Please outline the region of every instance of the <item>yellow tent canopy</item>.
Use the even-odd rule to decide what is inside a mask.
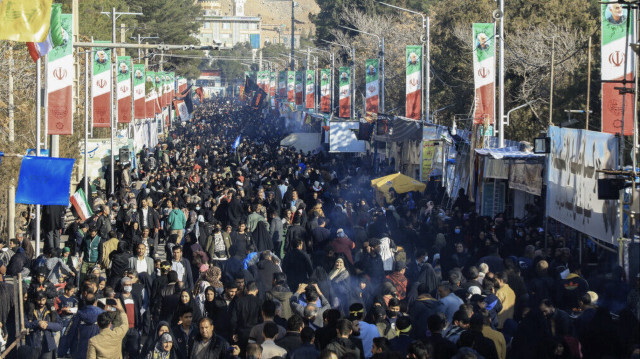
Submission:
[[[371,186],[377,191],[376,196],[378,203],[382,205],[382,194],[390,203],[391,199],[389,193],[389,189],[393,188],[395,192],[400,194],[415,191],[423,192],[426,188],[426,184],[398,172],[396,173],[371,180]]]

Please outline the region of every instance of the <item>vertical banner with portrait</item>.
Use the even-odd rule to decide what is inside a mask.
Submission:
[[[633,85],[635,73],[635,54],[629,45],[635,42],[634,34],[635,22],[633,12],[629,13],[629,8],[623,4],[601,4],[602,41],[601,48],[602,111],[602,132],[618,134],[622,131],[624,113],[624,135],[633,135],[634,106]],[[624,87],[628,87],[631,91],[624,96],[615,87]],[[625,78],[629,82],[625,85],[621,84]]]
[[[490,125],[494,123],[495,115],[495,32],[495,25],[492,23],[475,23],[472,25],[473,31],[473,63],[475,90],[474,124],[486,124]]]
[[[286,96],[287,88],[286,84],[287,78],[287,72],[285,71],[282,71],[278,72],[278,96],[284,99]]]
[[[270,84],[269,91],[269,95],[272,99],[273,98],[276,96],[277,82],[277,73],[275,72],[270,72],[269,75]]]
[[[313,109],[315,106],[315,70],[307,70],[306,73],[305,87],[306,95],[305,93],[306,99],[306,109]]]
[[[48,54],[47,79],[47,85],[48,105],[47,109],[48,117],[48,131],[47,135],[69,135],[73,134],[73,112],[72,89],[74,76],[73,55],[73,49],[71,36],[72,32],[72,14],[61,14],[61,28],[64,41],[62,45],[53,48]]]
[[[133,81],[134,111],[134,115],[135,119],[145,119],[145,71],[144,64],[137,64],[133,66],[134,75],[133,73]]]
[[[295,71],[287,71],[287,101],[290,102],[294,102],[295,100]]]
[[[153,101],[154,105],[154,113],[153,111],[154,116],[162,113],[161,107],[162,87],[162,80],[161,76],[163,76],[163,72],[157,72],[155,73],[154,82],[155,100]]]
[[[421,110],[422,96],[421,92],[422,88],[422,46],[418,45],[410,45],[406,47],[406,109],[405,114],[407,118],[419,120],[421,116]]]
[[[331,78],[330,80],[331,73],[331,69],[322,69],[320,73],[320,90],[321,94],[320,103],[320,112],[328,113],[332,111],[331,106]]]
[[[117,85],[116,89],[117,93],[117,117],[118,123],[131,123],[131,77],[131,58],[128,56],[117,56]]]
[[[365,61],[366,73],[366,113],[378,113],[379,107],[379,59],[368,59]]]
[[[351,106],[351,76],[349,67],[340,67],[339,70],[339,117],[344,118],[350,118],[351,114],[350,112]]]
[[[145,90],[145,115],[147,119],[154,118],[155,112],[154,108],[157,95],[155,88],[155,80],[156,76],[155,72],[150,71],[146,71]]]
[[[93,51],[92,76],[93,126],[106,128],[111,126],[111,97],[112,79],[111,56],[111,49],[106,49],[97,48]],[[106,41],[96,41],[96,43],[106,43]]]
[[[296,105],[302,105],[303,103],[303,82],[304,72],[302,71],[296,71],[295,74],[295,101]]]

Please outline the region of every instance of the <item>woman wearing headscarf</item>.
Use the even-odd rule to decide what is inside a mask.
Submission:
[[[168,333],[164,333],[157,342],[153,350],[147,355],[147,359],[172,359],[177,358],[177,354],[173,345],[173,337]]]
[[[338,299],[341,311],[346,312],[349,306],[350,280],[350,274],[345,266],[345,260],[340,256],[336,258],[333,269],[328,274],[335,295]]]
[[[156,343],[160,341],[162,336],[165,334],[170,334],[170,326],[168,322],[164,321],[160,321],[155,328],[154,332],[149,335],[142,349],[141,353],[142,357],[147,358],[151,354],[152,354],[155,349]]]
[[[196,302],[196,308],[194,311],[194,316],[201,318],[207,317],[211,319],[215,317],[217,312],[217,308],[215,300],[217,295],[215,290],[213,286],[208,286],[201,295],[203,297],[198,296]]]
[[[268,250],[273,250],[273,242],[270,236],[267,226],[266,222],[262,221],[259,221],[255,229],[251,234],[252,240],[256,247],[258,252],[262,252]]]
[[[196,304],[191,293],[183,289],[179,294],[178,304],[174,311],[173,317],[171,321],[172,326],[178,323],[180,315],[183,313],[184,309],[188,307],[192,308],[194,315],[193,322],[198,323],[200,319],[194,316],[197,312]]]

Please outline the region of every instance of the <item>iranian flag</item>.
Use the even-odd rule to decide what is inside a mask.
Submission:
[[[379,109],[379,59],[369,59],[365,61],[366,73],[366,113],[378,113]]]
[[[134,76],[133,75],[134,92],[134,115],[135,119],[146,119],[145,112],[145,71],[144,64],[137,64],[133,66]]]
[[[405,113],[407,118],[419,120],[421,116],[421,111],[422,97],[421,93],[422,87],[422,46],[416,45],[411,45],[406,47],[406,109]]]
[[[116,89],[117,93],[117,109],[118,123],[131,123],[131,102],[132,104],[131,95],[131,82],[132,84],[131,75],[131,58],[128,56],[119,56],[117,59],[117,85]]]
[[[473,64],[475,89],[474,124],[484,124],[486,122],[490,125],[494,123],[495,115],[495,107],[494,103],[495,97],[495,28],[493,23],[473,23]]]
[[[160,107],[160,113],[162,112],[161,107],[162,109],[165,105],[166,96],[165,95],[165,86],[166,82],[165,73],[163,72],[158,72],[157,75],[157,79],[160,79],[159,80],[156,85],[157,86],[158,96],[158,103]]]
[[[320,103],[320,112],[328,113],[332,111],[331,107],[331,78],[330,80],[331,73],[331,69],[322,69],[320,75],[320,90],[321,94]]]
[[[155,86],[154,88],[156,92],[156,95],[154,103],[154,108],[155,112],[153,112],[157,115],[162,113],[161,105],[162,95],[162,79],[161,77],[162,73],[160,72],[156,72],[155,75]]]
[[[287,101],[292,102],[296,101],[295,100],[295,72],[293,71],[287,71]]]
[[[339,72],[340,75],[339,80],[339,117],[344,118],[350,118],[351,96],[350,86],[351,80],[350,67],[340,67]]]
[[[169,89],[169,101],[172,101],[175,96],[176,87],[175,76],[175,72],[170,72],[169,74],[170,78]]]
[[[86,198],[84,191],[81,187],[70,197],[70,201],[80,218],[84,221],[89,218],[93,215],[93,213]]]
[[[303,80],[304,72],[302,71],[296,71],[295,74],[295,99],[296,105],[302,105],[303,103],[303,88],[304,88],[303,84]]]
[[[111,50],[98,48],[93,52],[92,73],[93,127],[111,127],[111,96],[112,81],[111,58]],[[95,42],[98,43],[105,41]]]
[[[635,73],[635,55],[631,47],[625,48],[626,44],[635,43],[634,35],[635,21],[632,11],[630,18],[628,8],[622,4],[615,4],[601,5],[601,32],[602,36],[601,55],[602,105],[602,132],[614,134],[621,134],[623,125],[623,101],[624,103],[624,135],[633,135],[634,99],[632,90]],[[625,95],[621,95],[619,90],[614,88],[623,86],[629,88],[630,92]],[[620,82],[625,79],[630,82],[624,85]]]
[[[184,93],[184,92],[187,88],[187,80],[184,78],[182,77],[178,79],[178,94]]]
[[[313,109],[315,106],[315,70],[307,70],[306,73],[306,109]]]
[[[286,97],[287,93],[287,73],[286,71],[282,71],[278,73],[278,95],[282,98]]]
[[[145,92],[146,90],[145,102],[145,106],[146,118],[154,118],[155,114],[155,105],[157,94],[155,88],[155,76],[156,78],[155,72],[147,71],[146,73]]]
[[[188,109],[184,101],[185,100],[174,100],[173,103],[176,110],[182,122],[188,121],[189,117]]]
[[[69,135],[73,134],[73,112],[72,89],[74,76],[73,51],[72,43],[70,34],[72,34],[72,14],[60,14],[60,24],[62,31],[65,35],[65,40],[61,45],[53,48],[48,54],[47,77],[47,87],[48,105],[47,109],[48,117],[48,135]]]
[[[276,93],[277,83],[276,72],[270,72],[269,77],[270,75],[269,94],[272,98],[275,97]]]

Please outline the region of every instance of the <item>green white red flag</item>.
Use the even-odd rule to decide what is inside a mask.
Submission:
[[[287,99],[290,103],[295,101],[295,71],[287,71]]]
[[[144,64],[135,64],[133,67],[134,74],[133,75],[133,86],[134,106],[134,115],[135,119],[146,119],[145,112],[145,71]]]
[[[275,72],[269,72],[270,80],[269,94],[272,98],[275,97],[276,93],[277,83],[277,73]]]
[[[350,110],[351,104],[351,76],[349,67],[340,67],[339,72],[339,117],[344,118],[350,118],[351,116]]]
[[[131,107],[132,101],[131,97],[132,91],[131,86],[132,82],[131,69],[132,64],[130,56],[117,56],[117,84],[116,88],[117,94],[117,115],[118,123],[131,123]]]
[[[475,23],[472,25],[473,31],[473,56],[475,89],[474,124],[484,124],[487,120],[489,124],[493,124],[495,117],[495,59],[495,27],[493,23]]]
[[[627,45],[635,42],[634,34],[635,20],[632,11],[630,17],[628,7],[620,3],[601,5],[601,32],[602,36],[601,53],[602,107],[602,131],[613,134],[618,134],[622,132],[624,111],[624,135],[633,135],[634,106],[633,83],[635,72],[635,55],[632,49]],[[622,81],[626,78],[629,82],[624,86],[631,89],[628,94],[622,95],[615,87],[623,87]]]
[[[44,42],[27,42],[27,46],[29,53],[35,63],[40,57],[45,55],[53,48],[61,45],[70,39],[69,33],[66,32],[62,26],[62,21],[61,17],[62,15],[61,4],[52,4],[49,29],[47,37]]]
[[[89,218],[93,215],[93,213],[88,202],[83,189],[79,188],[70,198],[70,203],[72,204],[80,218],[84,221]]]
[[[416,119],[416,120],[420,119],[421,113],[422,96],[421,92],[422,88],[422,46],[416,45],[410,45],[406,47],[406,109],[405,113],[407,118]]]
[[[326,113],[331,112],[331,80],[330,82],[331,70],[329,69],[322,69],[320,76],[320,90],[321,94],[320,101],[320,111]]]
[[[93,124],[94,127],[111,127],[111,95],[112,83],[111,50],[97,48],[93,51],[92,74]],[[96,41],[96,43],[105,43],[105,41]]]
[[[307,70],[306,73],[305,87],[306,99],[306,109],[313,109],[315,106],[315,70]]]
[[[378,113],[379,109],[379,59],[369,59],[365,61],[366,73],[366,113]]]
[[[47,108],[48,118],[48,135],[69,135],[73,134],[73,107],[72,94],[74,74],[73,53],[73,49],[71,36],[72,32],[72,14],[60,14],[60,27],[64,35],[64,40],[62,44],[53,48],[49,53],[47,71],[47,88],[48,104]]]
[[[155,80],[156,76],[155,72],[147,71],[146,73],[145,92],[146,90],[145,103],[145,112],[146,118],[154,118],[155,114],[155,104],[157,96],[155,85]]]
[[[296,105],[302,105],[303,103],[303,80],[304,72],[302,71],[296,71],[295,74],[295,101]]]

